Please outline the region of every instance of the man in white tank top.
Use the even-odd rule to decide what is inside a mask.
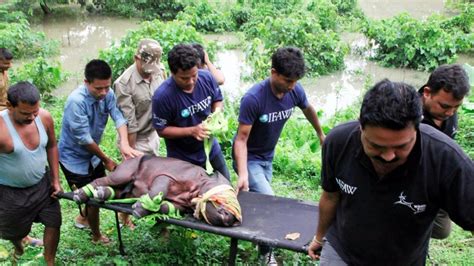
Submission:
[[[13,255],[17,259],[24,251],[22,240],[30,232],[33,221],[40,222],[45,226],[44,235],[44,259],[48,265],[54,265],[56,252],[59,240],[61,220],[60,205],[54,194],[62,190],[59,179],[58,153],[54,130],[54,123],[50,113],[39,107],[40,96],[36,87],[28,82],[19,82],[9,88],[7,95],[7,110],[0,112],[0,170],[0,238],[10,240],[15,248]]]

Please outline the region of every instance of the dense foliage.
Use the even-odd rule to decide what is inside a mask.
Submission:
[[[474,35],[472,32],[472,26],[474,19],[474,5],[467,5],[460,15],[452,18],[445,18],[439,15],[434,15],[425,20],[419,20],[406,14],[401,14],[393,18],[381,20],[382,21],[369,20],[363,29],[366,36],[375,41],[375,47],[376,51],[374,59],[381,61],[385,66],[401,67],[405,67],[423,70],[431,70],[442,64],[451,63],[456,59],[457,53],[463,51],[467,52],[472,50],[474,46]]]
[[[14,71],[11,75],[11,82],[12,84],[18,81],[23,81],[27,80],[34,84],[39,90],[42,97],[43,101],[49,101],[52,96],[52,92],[58,88],[66,80],[67,76],[61,68],[60,64],[57,62],[53,62],[49,59],[42,56],[40,56],[30,62],[26,63]]]
[[[307,65],[307,71],[309,75],[314,76],[326,74],[344,68],[344,56],[347,52],[348,48],[340,39],[339,34],[330,30],[323,30],[319,24],[317,18],[308,15],[304,20],[300,18],[299,14],[294,14],[283,17],[266,17],[260,21],[251,21],[244,25],[244,32],[249,41],[246,50],[246,58],[253,70],[252,77],[255,79],[261,79],[268,76],[271,56],[276,49],[283,46],[295,46],[299,48],[303,51]]]
[[[103,51],[101,51],[99,57],[107,62],[111,65],[113,72],[113,79],[115,79],[129,66],[133,63],[133,55],[136,53],[137,45],[142,38],[149,38],[158,40],[163,49],[162,61],[167,68],[167,54],[173,46],[179,43],[192,43],[194,42],[203,44],[212,59],[216,48],[214,44],[210,43],[206,44],[201,34],[196,31],[193,27],[186,25],[186,23],[179,21],[164,22],[159,20],[154,20],[152,21],[147,21],[142,23],[140,28],[133,31],[129,31],[125,37],[120,40],[120,42],[113,45],[109,48]]]
[[[59,41],[48,40],[43,32],[36,32],[31,29],[24,13],[19,11],[12,12],[8,9],[0,8],[0,47],[8,48],[14,55],[15,59],[33,57],[41,55],[45,55],[47,56],[54,55],[59,53]]]
[[[112,64],[114,79],[132,63],[137,44],[141,38],[153,38],[160,42],[164,51],[162,61],[166,66],[167,52],[176,44],[182,42],[205,42],[200,32],[219,32],[234,29],[242,30],[244,34],[242,40],[255,79],[260,79],[268,76],[271,55],[276,48],[287,45],[298,46],[304,51],[310,75],[326,74],[342,68],[347,47],[340,41],[341,24],[345,17],[359,15],[356,0],[273,0],[239,0],[227,8],[219,8],[214,2],[198,1],[186,6],[189,2],[174,0],[92,0],[100,12],[147,18],[174,19],[181,10],[180,18],[187,21],[164,22],[159,20],[144,22],[140,29],[130,32],[119,42],[100,53],[100,57]],[[109,246],[91,245],[89,232],[73,229],[72,222],[77,213],[77,206],[71,202],[62,202],[64,220],[58,257],[61,264],[100,265],[199,265],[220,264],[227,259],[229,239],[213,235],[173,226],[169,227],[170,237],[165,239],[160,233],[160,229],[145,219],[136,221],[138,227],[135,231],[123,230],[127,256],[118,255],[116,244],[113,213],[101,211],[101,227],[104,233],[112,237],[115,243]],[[434,16],[426,21],[417,21],[404,14],[391,20],[369,21],[364,29],[379,45],[377,60],[387,61],[387,65],[428,69],[443,62],[450,62],[458,52],[472,50],[472,6],[467,5],[463,13],[450,19]],[[321,166],[319,142],[312,127],[300,113],[296,112],[286,124],[276,149],[272,186],[277,195],[306,200],[317,201],[319,197],[320,170]],[[4,46],[22,48],[14,52],[16,57],[27,56],[39,57],[10,73],[13,81],[28,79],[40,88],[44,99],[48,100],[50,94],[64,78],[59,65],[47,59],[48,45],[55,46],[45,41],[44,35],[31,32],[23,13],[0,12],[0,42],[7,40],[3,36],[18,37]],[[430,263],[468,264],[472,262],[473,246],[468,243],[470,233],[464,232],[456,226],[450,238],[442,242],[432,241],[430,248]],[[470,156],[474,159],[474,95],[460,109],[460,130],[456,140]],[[225,113],[228,119],[230,129],[219,139],[230,170],[232,139],[237,128],[238,102],[225,101]],[[116,132],[112,123],[108,123],[100,146],[106,154],[119,161],[121,156],[116,147]],[[255,245],[241,241],[238,247],[237,263],[254,265],[258,263]],[[336,124],[356,118],[360,103],[358,102],[346,110],[342,110],[323,124],[325,133]],[[306,255],[278,249],[277,260],[298,265],[311,265]],[[60,132],[64,100],[53,98],[45,106],[54,116],[56,135]],[[20,263],[33,264],[40,259],[43,248],[27,247],[25,255],[21,258]],[[0,239],[0,265],[8,258],[9,243]],[[4,35],[2,30],[12,31],[18,24],[25,26],[18,34]],[[212,58],[216,49],[215,44],[204,43]],[[35,225],[31,235],[39,237],[42,233],[42,227]],[[30,39],[39,39],[38,44],[23,45]],[[165,146],[162,142],[160,154],[165,155]],[[47,54],[36,52],[30,55],[30,51],[40,50]],[[234,185],[237,176],[231,171]],[[36,1],[21,0],[22,4]],[[63,188],[68,187],[62,177]],[[416,59],[422,66],[412,63]]]
[[[93,0],[93,7],[88,8],[102,13],[131,17],[140,17],[149,20],[159,18],[163,20],[173,20],[179,12],[183,10],[186,5],[190,1],[170,0],[162,0],[158,1],[152,0],[134,0],[130,1],[126,0]]]
[[[219,32],[230,31],[234,29],[235,27],[230,18],[230,12],[221,12],[217,7],[210,4],[206,1],[202,1],[200,2],[196,2],[185,7],[184,10],[177,14],[176,19],[183,21],[194,27],[197,30],[201,32]]]

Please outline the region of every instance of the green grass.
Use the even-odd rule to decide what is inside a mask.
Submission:
[[[127,229],[122,230],[126,256],[120,256],[118,249],[118,243],[115,227],[115,218],[113,212],[106,210],[101,210],[101,230],[113,240],[113,244],[106,246],[91,244],[90,231],[77,229],[73,227],[74,218],[78,215],[77,205],[70,201],[61,200],[62,214],[61,240],[58,248],[57,259],[57,265],[195,265],[226,264],[231,239],[215,235],[174,226],[169,226],[170,236],[167,240],[160,235],[160,228],[155,227],[153,222],[145,219],[135,220],[137,227],[133,232]],[[470,232],[463,231],[460,227],[454,225],[452,234],[447,240],[431,240],[428,264],[447,265],[474,265],[474,241]],[[272,185],[276,195],[318,202],[321,191],[319,184],[319,176],[311,177],[304,173],[296,176],[286,176],[276,171],[273,178]],[[243,241],[239,241],[237,263],[241,265],[256,265],[258,261],[255,244]],[[285,264],[302,265],[317,264],[308,259],[307,255],[284,250],[276,250],[276,256],[278,261]],[[106,129],[101,145],[108,154],[119,160],[120,156],[116,147],[116,134],[113,124],[109,122]],[[26,247],[25,253],[19,261],[19,265],[42,265],[42,247]],[[59,135],[63,107],[65,99],[60,98],[46,108],[51,112],[55,121],[56,134]],[[8,241],[0,240],[0,265],[12,265],[7,252],[11,251],[13,247]],[[349,114],[353,111],[342,112],[330,122],[331,125],[351,118]],[[43,226],[35,223],[31,235],[37,237],[42,238]],[[63,176],[61,176],[62,187],[66,189],[67,185]],[[161,149],[161,154],[165,154],[165,146],[162,142]],[[232,181],[236,184],[236,175],[232,172]],[[231,170],[230,158],[227,163]],[[466,133],[461,131],[461,135]]]

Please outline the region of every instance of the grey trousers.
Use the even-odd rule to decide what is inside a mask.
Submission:
[[[342,260],[342,259],[327,240],[325,238],[323,246],[321,253],[319,266],[345,266],[349,265]]]
[[[432,228],[431,238],[439,239],[443,239],[447,238],[450,234],[451,230],[451,221],[447,212],[441,209],[440,209],[434,221],[433,230]]]

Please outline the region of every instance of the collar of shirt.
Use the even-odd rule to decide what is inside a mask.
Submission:
[[[133,71],[131,75],[131,78],[134,83],[139,84],[143,82],[149,84],[153,81],[155,77],[156,76],[152,74],[150,77],[150,79],[144,79],[140,74],[136,66],[136,64],[134,64]]]
[[[82,85],[81,89],[81,93],[84,97],[84,98],[87,103],[87,104],[92,105],[96,103],[100,103],[100,102],[105,100],[105,98],[101,100],[96,99],[89,91],[86,85]]]

